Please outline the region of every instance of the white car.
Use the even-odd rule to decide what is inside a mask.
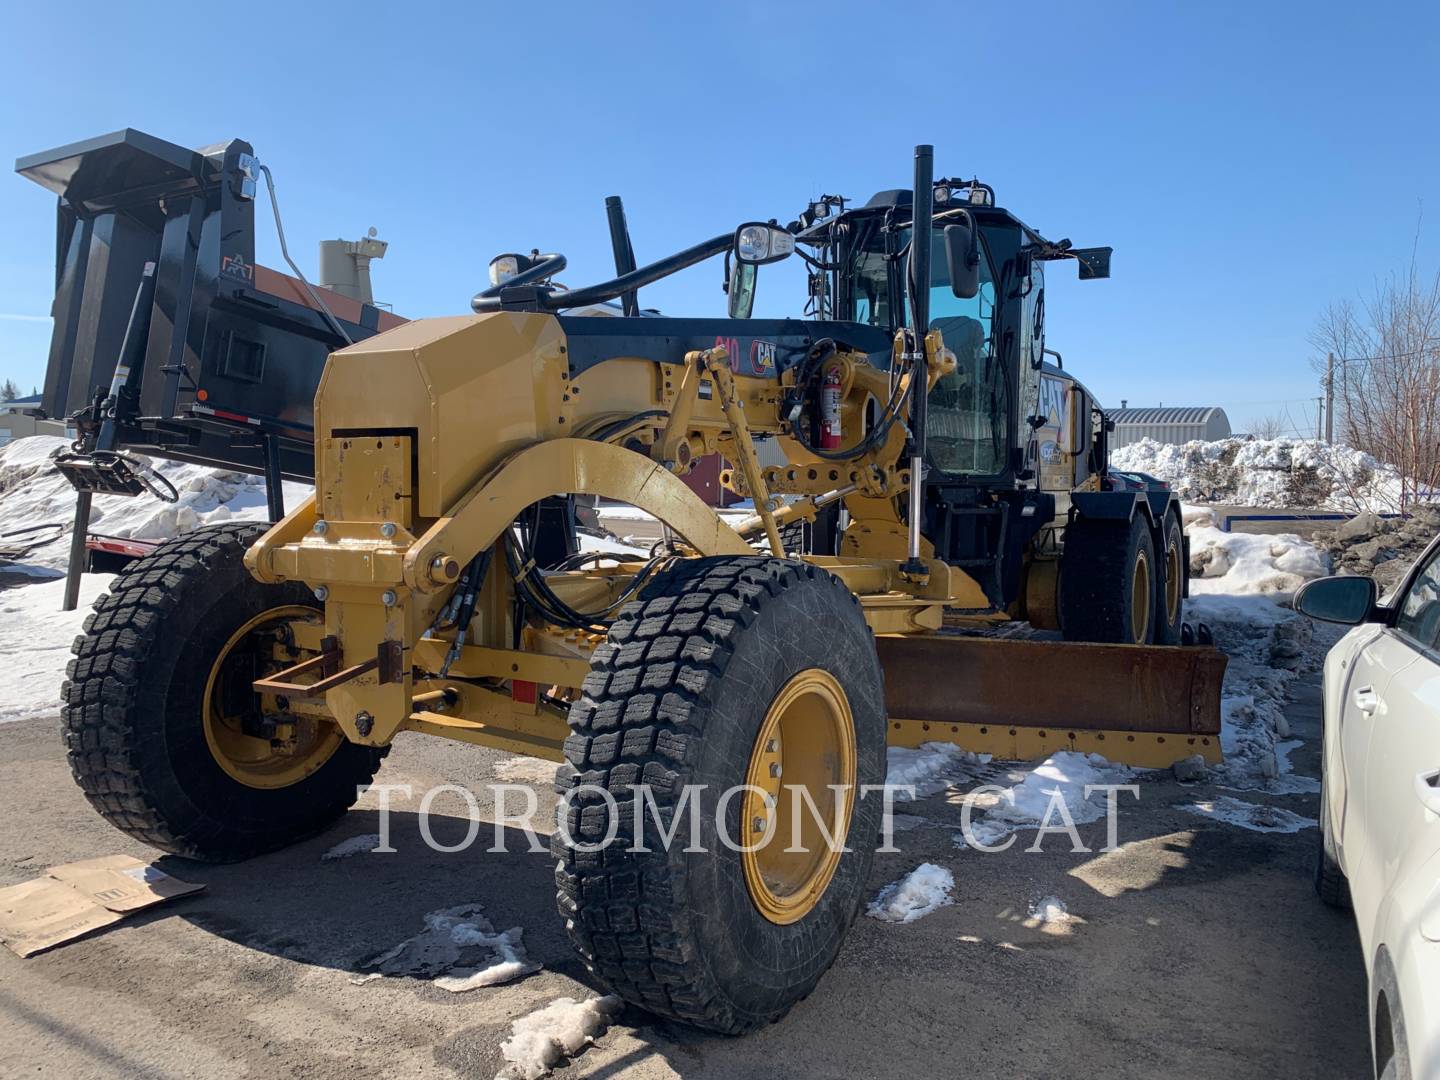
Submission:
[[[1330,577],[1309,583],[1296,594],[1295,609],[1315,618],[1355,626],[1330,652],[1324,667],[1323,771],[1316,888],[1325,903],[1353,909],[1369,976],[1372,1047],[1376,1075],[1384,1080],[1440,1079],[1440,539],[1436,539],[1417,562],[1392,600],[1379,605],[1374,581],[1361,577]]]

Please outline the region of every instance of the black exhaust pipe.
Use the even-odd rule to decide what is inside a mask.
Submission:
[[[636,269],[636,263],[621,196],[607,196],[605,204],[617,277],[622,277]],[[638,300],[638,289],[631,289],[621,294],[623,314],[628,317],[639,315]]]
[[[908,557],[901,569],[908,577],[923,578],[926,569],[920,557],[920,545],[923,510],[923,475],[926,447],[928,368],[925,352],[925,337],[928,330],[933,185],[933,146],[923,144],[915,147],[915,164],[912,206],[912,232],[908,268],[914,342],[910,373],[912,391],[911,414],[911,441],[908,537]]]

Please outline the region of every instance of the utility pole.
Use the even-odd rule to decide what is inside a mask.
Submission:
[[[1317,433],[1316,437],[1318,441],[1324,438],[1324,416],[1321,414],[1324,407],[1324,397],[1317,397]]]
[[[1333,412],[1334,408],[1334,374],[1335,358],[1333,352],[1327,353],[1327,364],[1324,384],[1325,392],[1324,414],[1325,420],[1325,430],[1324,437],[1327,444],[1333,444],[1334,438]]]

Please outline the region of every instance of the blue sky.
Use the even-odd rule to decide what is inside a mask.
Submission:
[[[1361,293],[1409,261],[1418,228],[1421,269],[1440,265],[1439,6],[1419,3],[1003,4],[777,3],[277,4],[256,0],[240,5],[11,5],[1,50],[0,157],[14,157],[128,126],[189,146],[245,137],[275,174],[292,250],[312,272],[316,240],[377,229],[391,251],[375,269],[376,295],[410,317],[465,311],[493,253],[538,247],[567,253],[571,286],[611,276],[603,196],[623,194],[641,263],[756,218],[789,218],[822,191],[857,197],[908,184],[914,143],[933,142],[940,173],[978,175],[996,187],[1001,202],[1049,236],[1115,248],[1112,280],[1079,284],[1064,263],[1049,274],[1048,341],[1107,404],[1224,404],[1236,427],[1284,409],[1299,426],[1313,421],[1315,382],[1306,335],[1327,301]],[[8,170],[0,180],[0,370],[27,389],[43,381],[53,269],[53,200]],[[673,314],[722,314],[718,260],[644,291],[641,302]],[[757,314],[799,314],[803,301],[798,264],[762,269]],[[259,261],[281,266],[272,229],[259,217]]]

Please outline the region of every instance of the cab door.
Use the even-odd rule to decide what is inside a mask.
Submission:
[[[1395,601],[1395,621],[1359,653],[1351,680],[1342,723],[1358,735],[1368,727],[1368,748],[1363,756],[1363,781],[1349,760],[1351,783],[1359,781],[1364,789],[1350,793],[1350,809],[1361,813],[1362,846],[1358,866],[1347,866],[1357,919],[1368,947],[1380,907],[1405,868],[1426,860],[1440,841],[1440,546],[1431,544]]]

